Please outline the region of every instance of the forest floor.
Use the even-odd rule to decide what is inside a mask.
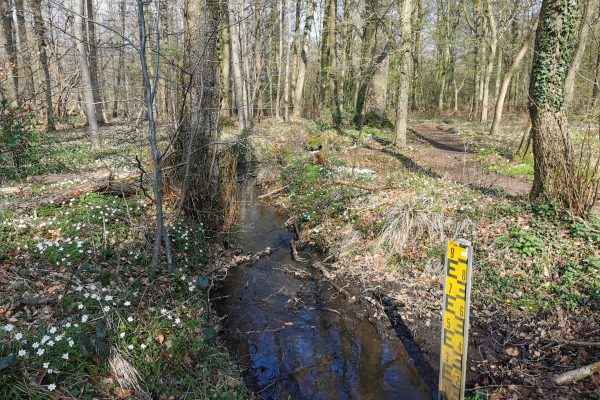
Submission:
[[[596,376],[565,386],[556,386],[550,381],[554,375],[597,361],[597,348],[600,336],[600,220],[593,214],[587,222],[573,220],[551,205],[531,206],[526,197],[534,170],[530,156],[511,158],[522,135],[520,121],[514,120],[514,130],[506,129],[496,138],[481,134],[478,125],[462,121],[417,121],[412,124],[408,149],[399,152],[392,144],[392,131],[367,127],[361,132],[353,130],[332,131],[312,122],[302,121],[289,125],[267,121],[257,127],[251,140],[261,166],[258,178],[266,193],[276,192],[269,200],[297,219],[302,240],[325,249],[334,261],[328,267],[335,282],[360,296],[381,304],[375,318],[391,321],[429,384],[436,387],[439,355],[444,247],[447,238],[464,237],[473,243],[475,251],[467,396],[479,399],[563,399],[592,398],[600,396],[600,380]]]
[[[210,238],[203,225],[171,221],[170,234],[174,249],[173,270],[151,268],[154,209],[152,202],[138,186],[151,187],[146,175],[141,177],[135,161],[147,159],[147,142],[142,130],[126,123],[101,128],[102,149],[90,149],[85,128],[65,129],[39,137],[31,162],[23,164],[20,176],[14,168],[0,169],[3,184],[0,190],[0,357],[0,399],[115,399],[124,398],[237,400],[252,398],[240,378],[240,372],[216,334],[214,318],[208,301],[210,285],[206,272],[228,265],[228,254]]]

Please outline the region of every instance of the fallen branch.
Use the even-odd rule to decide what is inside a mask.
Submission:
[[[335,283],[330,273],[321,262],[315,262],[310,265],[317,269],[327,278],[329,283],[339,292],[343,294],[349,301],[351,303],[355,302],[356,297],[352,295],[349,291]]]
[[[600,373],[600,361],[592,364],[581,367],[574,370],[569,371],[554,377],[553,382],[558,385],[565,385],[582,379],[592,375],[596,373]]]
[[[278,188],[272,191],[262,195],[258,197],[259,200],[262,199],[270,197],[279,193],[288,188],[289,185],[285,185],[285,186]]]
[[[253,254],[246,255],[242,256],[235,256],[230,262],[228,266],[230,267],[234,267],[249,263],[253,264],[260,260],[261,258],[266,256],[272,254],[272,250],[269,246],[266,249]]]
[[[308,260],[300,256],[295,245],[294,239],[290,241],[292,252],[292,258],[297,262],[306,263],[309,261]]]

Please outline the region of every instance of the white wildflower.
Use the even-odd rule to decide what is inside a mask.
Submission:
[[[87,322],[89,317],[87,316],[89,315],[84,314],[81,319],[82,324],[83,323]]]
[[[27,355],[27,351],[23,349],[20,349],[18,352],[18,356],[21,357],[25,357]]]
[[[56,389],[56,385],[55,384],[52,384],[48,385],[48,390],[50,391],[54,391]]]

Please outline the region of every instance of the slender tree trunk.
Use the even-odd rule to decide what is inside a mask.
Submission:
[[[96,119],[98,123],[107,123],[103,109],[102,97],[99,84],[98,73],[99,75],[98,66],[97,37],[96,36],[96,24],[94,12],[94,0],[87,0],[87,39],[89,52],[88,61],[89,59],[90,74],[96,114]]]
[[[595,68],[596,72],[594,84],[592,92],[593,106],[595,107],[599,105],[600,103],[600,42],[599,44],[597,54],[596,66]]]
[[[286,42],[288,42],[286,49],[287,50],[286,55],[285,73],[284,88],[284,120],[289,122],[290,95],[290,68],[292,47],[289,42],[292,32],[291,7],[291,0],[286,0],[286,9],[285,14],[287,15],[287,19]]]
[[[485,123],[488,119],[488,109],[490,93],[490,88],[489,88],[494,66],[494,62],[496,58],[497,48],[497,35],[495,19],[492,8],[492,4],[491,0],[484,0],[485,13],[491,35],[489,46],[490,50],[488,57],[488,61],[483,84],[483,95],[480,122]]]
[[[278,22],[279,30],[279,43],[277,57],[277,81],[275,113],[277,121],[281,119],[281,97],[282,81],[283,67],[284,41],[284,4],[283,0],[279,0],[279,18]]]
[[[96,111],[93,92],[92,80],[88,64],[85,39],[83,32],[83,26],[84,22],[82,16],[85,15],[85,0],[77,0],[78,9],[74,15],[74,35],[79,55],[79,60],[81,71],[82,82],[85,99],[88,124],[88,134],[93,147],[100,147],[100,142],[96,117]]]
[[[21,67],[23,71],[24,83],[22,90],[22,97],[26,100],[32,100],[35,93],[35,89],[34,76],[32,68],[32,63],[30,45],[25,17],[23,0],[15,0],[16,12],[18,28],[20,43],[19,52],[22,58],[22,63]]]
[[[47,51],[47,46],[45,37],[46,33],[45,23],[42,17],[41,6],[41,0],[32,0],[31,4],[34,20],[34,32],[37,37],[39,58],[44,74],[46,109],[46,127],[47,131],[54,131],[55,129],[54,117],[52,99],[52,87],[49,66]]]
[[[571,170],[570,143],[567,128],[565,89],[565,82],[567,70],[572,61],[581,19],[581,14],[576,0],[543,0],[537,34],[529,90],[530,103],[529,107],[532,124],[532,133],[534,161],[534,179],[531,195],[533,201],[540,198],[544,200],[565,201],[563,191],[567,190],[571,179]]]
[[[0,0],[0,16],[2,24],[2,40],[6,59],[4,63],[9,74],[8,84],[10,101],[17,101],[19,97],[18,60],[17,62],[16,42],[13,33],[13,11],[11,3],[9,0]]]
[[[583,59],[588,39],[596,11],[598,11],[599,0],[588,0],[584,2],[584,8],[583,19],[579,31],[578,40],[574,56],[567,73],[565,84],[565,95],[567,104],[571,103],[573,99],[575,83],[575,79],[581,63]]]
[[[516,72],[529,49],[531,40],[536,31],[538,23],[537,18],[529,35],[526,39],[523,45],[517,54],[505,75],[499,92],[495,107],[494,119],[490,131],[490,135],[495,135],[498,131],[502,117],[504,101],[513,75]]]
[[[231,116],[230,82],[231,58],[230,35],[230,28],[226,28],[229,23],[229,18],[224,21],[225,26],[220,30],[222,45],[222,51],[220,67],[221,67],[221,84],[222,88],[221,107],[221,116]],[[223,14],[227,15],[228,10],[226,2],[222,2]]]
[[[412,5],[412,0],[401,0],[399,13],[401,30],[402,42],[400,49],[400,72],[398,94],[398,106],[395,131],[395,141],[397,147],[402,148],[406,146],[407,136],[407,125],[408,107],[410,92],[410,79],[412,75],[412,55],[410,54],[412,47],[411,17]]]
[[[112,111],[113,117],[117,117],[119,113],[119,102],[120,90],[123,80],[125,65],[124,42],[123,38],[119,36],[118,40],[119,46],[118,63],[118,67],[116,85],[114,89],[114,94],[113,113]],[[121,32],[125,33],[126,0],[121,0],[119,8],[120,28]]]
[[[412,55],[413,53],[413,72],[412,83],[411,106],[412,110],[417,110],[419,106],[419,83],[421,63],[421,31],[423,27],[424,20],[423,3],[422,5],[423,0],[416,0],[415,14],[414,17],[415,21],[413,24],[414,37]]]
[[[235,1],[229,8],[229,24],[231,45],[233,78],[237,111],[239,121],[240,129],[244,130],[248,129],[247,117],[245,112],[246,106],[244,103],[244,84],[242,74],[241,58],[240,39],[240,26],[238,5]]]
[[[333,123],[334,127],[339,127],[341,123],[341,112],[338,85],[339,85],[337,73],[336,31],[337,9],[337,0],[325,0],[324,11],[321,50],[321,88],[320,99],[323,106],[331,111]]]
[[[307,0],[307,13],[306,13],[304,29],[302,40],[301,50],[296,83],[294,94],[294,99],[293,116],[297,118],[302,117],[303,107],[303,94],[305,83],[305,78],[308,60],[310,33],[312,28],[314,9],[314,0]]]

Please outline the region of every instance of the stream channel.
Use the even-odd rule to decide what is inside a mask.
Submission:
[[[240,245],[244,252],[253,253],[271,247],[272,254],[251,265],[232,268],[218,293],[217,310],[223,318],[224,334],[232,356],[245,367],[245,381],[263,399],[289,400],[362,399],[368,400],[409,399],[431,399],[431,395],[420,377],[399,338],[384,339],[368,319],[366,306],[350,305],[347,299],[328,284],[322,273],[306,263],[295,262],[291,255],[291,241],[296,237],[284,225],[287,218],[274,207],[257,199],[256,188],[248,184],[243,195],[242,224],[239,236]],[[320,260],[321,256],[316,250],[306,249],[300,256],[313,261]]]

